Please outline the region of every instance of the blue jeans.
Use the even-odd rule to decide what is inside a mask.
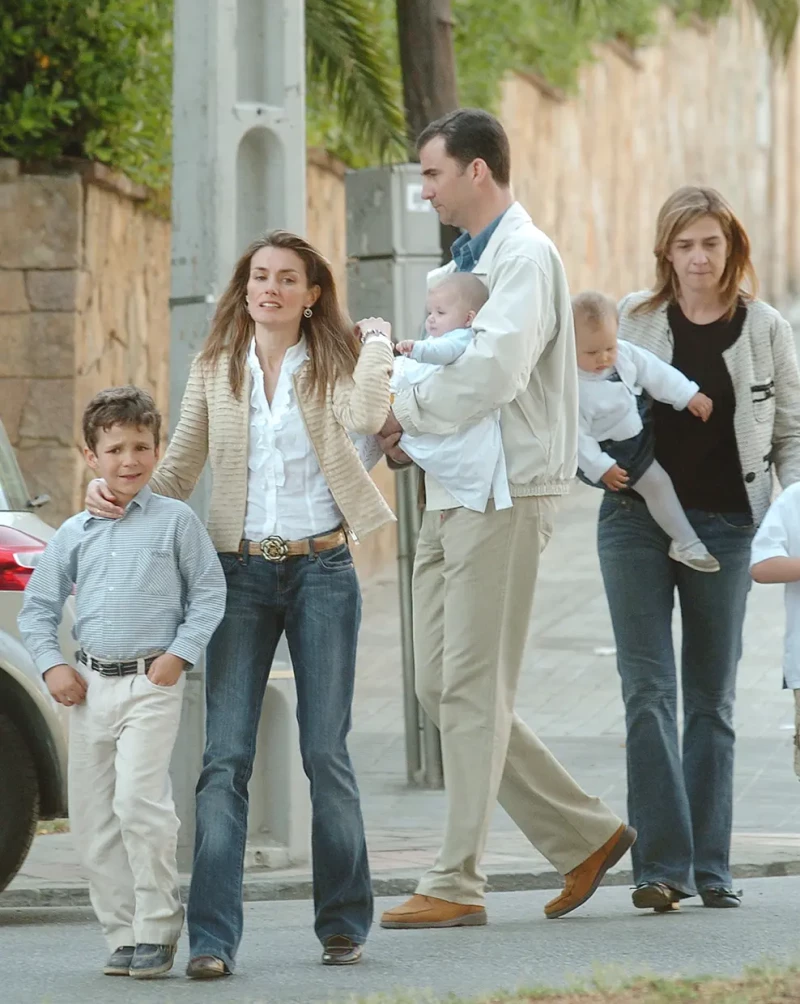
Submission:
[[[638,499],[606,495],[600,507],[598,530],[600,563],[614,631],[626,714],[628,798],[629,818],[640,834],[632,852],[635,883],[662,882],[689,896],[707,887],[731,885],[729,858],[732,823],[734,742],[733,715],[736,670],[742,651],[742,627],[750,584],[749,569],[750,547],[754,529],[749,516],[687,510],[687,516],[702,541],[721,564],[718,574],[698,573],[668,557],[669,540]],[[682,630],[681,677],[684,709],[682,754],[679,746],[677,714],[677,679],[671,622],[676,587],[681,610]]]
[[[193,870],[187,914],[191,954],[221,957],[232,970],[243,927],[242,886],[248,810],[248,783],[252,770],[261,707],[277,643],[285,630],[296,681],[298,722],[303,765],[310,782],[312,809],[312,845],[315,930],[321,941],[334,933],[346,935],[359,944],[365,942],[372,921],[373,901],[359,794],[346,742],[351,723],[357,638],[361,611],[360,589],[347,545],[310,556],[289,557],[284,564],[269,563],[261,557],[220,554],[228,588],[226,613],[208,648],[206,671],[206,744],[202,771],[197,787],[197,827]]]

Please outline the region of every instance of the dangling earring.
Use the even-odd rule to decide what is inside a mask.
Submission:
[[[311,308],[310,307],[306,307],[303,312],[304,317],[309,318],[313,317],[313,312]]]

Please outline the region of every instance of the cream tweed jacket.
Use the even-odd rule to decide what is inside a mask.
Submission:
[[[734,427],[743,478],[755,525],[760,523],[771,501],[773,466],[782,487],[800,480],[800,379],[792,328],[779,312],[762,300],[748,302],[742,333],[735,343],[722,354],[732,381],[736,401]],[[672,360],[674,344],[668,321],[666,304],[651,313],[632,316],[630,312],[650,295],[649,290],[628,295],[620,303],[619,337],[650,350],[669,364]]]
[[[250,374],[247,370],[240,400],[232,394],[229,381],[229,358],[223,355],[215,368],[194,360],[191,367],[178,423],[168,448],[150,483],[154,492],[187,501],[195,487],[208,458],[211,467],[212,487],[207,529],[218,552],[237,552],[243,533],[247,498],[250,412]],[[340,380],[321,401],[310,393],[308,362],[298,369],[293,378],[296,398],[320,467],[351,536],[356,540],[396,518],[364,467],[348,433],[375,434],[384,424],[390,407],[389,384],[393,359],[392,349],[386,342],[377,339],[363,346],[352,378]]]

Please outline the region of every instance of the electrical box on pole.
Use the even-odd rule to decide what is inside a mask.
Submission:
[[[170,366],[170,420],[174,430],[191,361],[205,338],[216,301],[228,282],[237,257],[256,236],[277,227],[305,233],[306,190],[304,5],[301,0],[174,0],[172,239]],[[252,779],[248,853],[252,864],[281,865],[306,859],[308,840],[308,806],[293,723],[294,681],[289,667],[276,670],[264,703],[265,716],[272,716],[272,729],[263,717],[258,760]],[[181,728],[172,767],[173,783],[181,826],[178,851],[180,868],[189,868],[194,840],[194,791],[202,760],[204,707],[202,666],[189,672]],[[202,519],[206,516],[209,488],[207,471],[190,501]],[[266,750],[267,744],[281,741],[286,748]]]
[[[347,172],[346,179],[348,279],[348,303],[352,317],[381,316],[391,322],[396,340],[415,338],[422,334],[428,273],[441,264],[439,219],[429,203],[423,199],[419,164],[407,163]],[[440,742],[437,729],[418,705],[414,690],[414,672],[411,575],[419,525],[416,469],[397,472],[398,559],[407,769],[409,782],[430,787],[443,786]]]

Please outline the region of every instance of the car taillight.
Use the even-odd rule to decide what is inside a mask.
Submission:
[[[45,542],[26,533],[10,527],[0,526],[0,591],[23,591],[28,583],[37,559],[45,549]]]

